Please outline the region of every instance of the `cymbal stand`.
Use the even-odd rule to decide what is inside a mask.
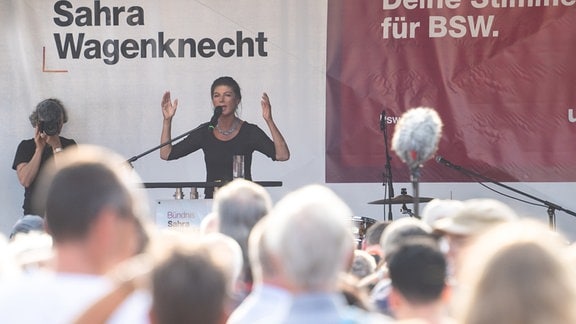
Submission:
[[[380,129],[382,130],[385,147],[386,162],[385,167],[385,171],[383,174],[383,186],[387,187],[388,197],[390,200],[394,198],[394,193],[392,176],[391,165],[391,156],[389,150],[388,140],[388,136],[386,122],[386,113],[384,109],[380,115]],[[391,202],[388,206],[388,216],[387,221],[393,221],[392,210],[392,206]],[[384,213],[384,217],[386,214],[386,203],[383,207]],[[386,191],[385,194],[386,197]]]
[[[401,214],[411,216],[409,217],[414,217],[414,213],[412,213],[412,209],[407,208],[406,204],[404,203],[401,208],[400,210]]]

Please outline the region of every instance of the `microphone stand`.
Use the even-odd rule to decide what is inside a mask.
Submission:
[[[385,166],[386,171],[383,175],[384,181],[383,185],[388,187],[388,196],[389,200],[388,209],[388,221],[393,221],[392,210],[392,201],[391,201],[394,197],[394,193],[392,177],[391,164],[391,156],[389,151],[388,138],[385,116],[385,111],[383,110],[380,116],[380,127],[383,133],[383,135],[385,146],[386,163]],[[386,213],[386,207],[386,203],[384,206],[384,217]]]
[[[419,213],[419,184],[420,170],[420,166],[417,167],[410,170],[411,176],[411,180],[413,188],[413,195],[414,213],[410,215],[412,216],[421,219],[421,217]]]
[[[501,183],[482,175],[475,172],[454,164],[445,159],[440,156],[437,156],[436,159],[437,162],[469,176],[481,179],[487,182],[489,182],[530,198],[541,203],[547,207],[547,212],[549,219],[549,225],[551,229],[556,230],[556,224],[555,211],[558,210],[563,211],[569,215],[576,216],[576,214],[574,211],[568,210],[556,204],[539,198],[524,192]]]
[[[161,148],[194,132],[196,131],[205,125],[206,124],[202,124],[197,127],[191,130],[172,139],[162,143],[144,152],[130,158],[125,162],[129,163],[132,167],[132,162],[133,162],[144,156]]]

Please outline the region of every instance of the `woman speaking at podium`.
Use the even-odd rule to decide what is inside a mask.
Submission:
[[[238,115],[237,110],[242,98],[239,85],[232,77],[224,76],[215,80],[211,87],[211,95],[215,113],[212,121],[202,124],[181,141],[173,145],[167,144],[160,148],[160,155],[163,160],[172,160],[180,158],[201,149],[203,150],[206,167],[206,182],[222,181],[223,183],[233,180],[232,167],[233,156],[238,155],[244,156],[244,178],[251,180],[251,172],[252,152],[258,151],[276,161],[285,161],[289,159],[290,155],[289,149],[281,133],[274,122],[272,117],[270,101],[267,94],[263,93],[261,101],[262,115],[272,135],[272,140],[259,126],[241,120]],[[171,142],[171,125],[178,106],[178,98],[172,102],[170,92],[166,91],[163,96],[161,104],[163,115],[163,124],[161,136],[161,143]],[[205,198],[213,198],[213,188],[205,188]],[[218,116],[220,109],[222,114]]]

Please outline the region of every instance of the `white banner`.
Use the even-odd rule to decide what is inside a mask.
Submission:
[[[224,75],[235,77],[242,89],[241,118],[258,125],[269,134],[261,113],[260,99],[263,92],[269,93],[274,120],[291,147],[292,157],[288,162],[275,162],[255,152],[252,170],[254,180],[284,182],[282,187],[269,189],[275,199],[290,190],[310,182],[323,182],[325,43],[326,1],[161,1],[145,0],[123,1],[61,1],[10,0],[0,2],[0,59],[2,99],[2,166],[0,176],[4,187],[2,227],[6,233],[22,211],[23,189],[11,167],[17,145],[21,140],[32,138],[34,131],[27,118],[41,99],[53,97],[60,99],[67,108],[69,119],[61,134],[78,142],[102,145],[112,149],[129,158],[159,145],[162,122],[160,103],[164,91],[169,90],[180,103],[173,124],[173,138],[209,120],[212,113],[210,87],[213,80]],[[159,152],[153,152],[132,163],[145,182],[205,181],[205,170],[202,151],[178,160],[167,162],[159,159]],[[152,202],[156,199],[170,199],[173,189],[147,189]]]

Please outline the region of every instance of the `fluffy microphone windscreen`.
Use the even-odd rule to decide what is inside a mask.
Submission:
[[[422,164],[433,156],[437,150],[439,141],[441,137],[443,123],[438,114],[434,109],[426,107],[419,107],[413,108],[407,111],[402,115],[397,124],[392,139],[392,148],[401,160],[406,163],[411,170],[418,169]]]

